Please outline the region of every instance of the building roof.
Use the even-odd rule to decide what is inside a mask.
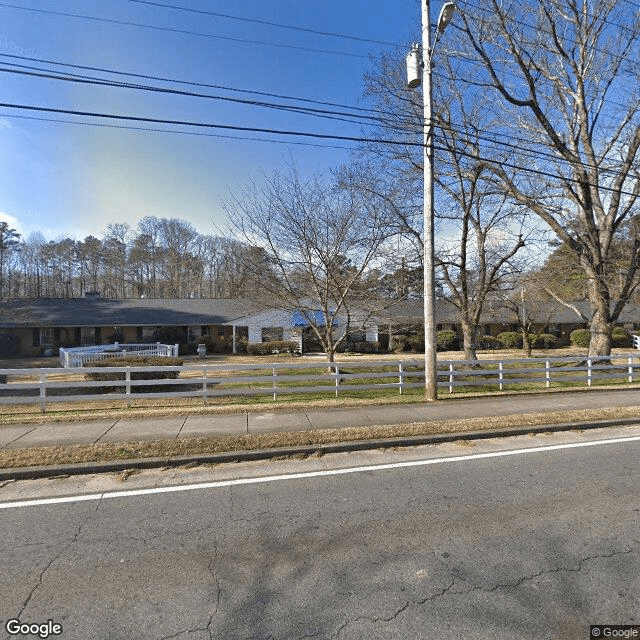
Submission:
[[[95,297],[66,299],[56,298],[11,301],[0,304],[0,328],[40,326],[62,327],[129,326],[182,326],[244,324],[252,316],[270,310],[257,300],[239,299],[114,299]],[[406,299],[398,301],[387,301],[371,304],[377,310],[370,316],[365,312],[362,318],[369,318],[369,322],[381,324],[397,324],[421,322],[424,316],[423,300]],[[552,301],[542,309],[533,309],[530,314],[537,323],[579,324],[583,321],[575,312],[558,303]],[[480,322],[510,324],[514,322],[513,313],[495,302],[487,304]],[[436,323],[459,323],[459,313],[455,306],[443,299],[438,299],[436,303]],[[640,310],[637,305],[627,304],[619,320],[622,324],[628,322],[640,323]],[[575,303],[588,318],[591,314],[589,304],[585,302]],[[293,326],[296,315],[290,311]]]
[[[26,301],[13,301],[0,305],[0,327],[39,326],[81,327],[86,326],[193,326],[211,324],[226,324],[255,312],[260,306],[253,301],[242,299],[112,299],[97,297],[61,299],[45,298]]]

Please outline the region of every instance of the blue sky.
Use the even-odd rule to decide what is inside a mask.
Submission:
[[[357,106],[362,106],[363,74],[372,66],[369,57],[394,46],[315,34],[200,13],[205,11],[394,43],[404,48],[419,30],[420,10],[417,0],[388,0],[381,2],[358,0],[246,0],[240,3],[221,0],[159,0],[147,3],[119,0],[12,0],[0,3],[0,54],[47,60]],[[224,226],[221,198],[264,174],[283,167],[290,154],[304,171],[322,171],[348,160],[345,149],[237,140],[213,136],[228,135],[293,140],[279,136],[207,130],[205,136],[150,132],[28,119],[19,116],[97,123],[93,118],[32,112],[0,107],[0,216],[25,236],[39,230],[48,239],[101,235],[109,223],[126,222],[133,226],[145,215],[182,218],[192,223],[201,233],[216,233],[216,225]],[[362,132],[359,125],[221,101],[71,83],[4,72],[0,73],[0,102],[78,111],[356,136]],[[1,67],[8,63],[106,77],[93,71],[82,71],[0,56]],[[168,86],[218,95],[277,101],[241,93],[163,83]],[[126,122],[110,122],[122,126],[160,126]],[[129,81],[159,85],[152,81],[129,77]],[[196,11],[183,11],[157,5],[173,5]],[[295,49],[249,41],[301,47]],[[318,52],[329,49],[344,55]]]

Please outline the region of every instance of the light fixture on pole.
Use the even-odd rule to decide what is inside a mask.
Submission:
[[[422,0],[422,59],[420,64],[419,45],[414,43],[406,59],[407,65],[407,83],[409,88],[415,88],[420,85],[420,66],[422,73],[423,96],[424,178],[424,236],[423,240],[424,294],[425,375],[425,398],[428,402],[437,400],[437,360],[435,310],[435,270],[433,161],[432,92],[431,80],[432,76],[432,61],[433,49],[431,45],[430,0]],[[442,7],[438,21],[434,46],[451,20],[455,9],[454,2],[447,2]]]

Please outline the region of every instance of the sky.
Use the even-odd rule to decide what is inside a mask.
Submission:
[[[38,231],[48,240],[102,235],[109,223],[127,223],[133,227],[146,215],[187,220],[202,234],[216,234],[227,222],[221,202],[247,184],[284,167],[291,157],[303,172],[325,171],[349,160],[347,148],[355,143],[250,132],[74,115],[61,112],[27,110],[16,105],[77,112],[361,137],[362,125],[228,101],[34,77],[23,73],[70,74],[249,100],[345,111],[339,108],[305,102],[301,99],[363,108],[363,76],[381,52],[403,51],[419,32],[420,10],[417,0],[385,0],[381,3],[361,0],[163,0],[0,0],[0,104],[0,125],[0,217],[26,238]],[[51,62],[122,72],[139,76],[127,76],[55,64]],[[294,101],[245,92],[271,93],[298,99]],[[182,83],[144,79],[140,74]]]

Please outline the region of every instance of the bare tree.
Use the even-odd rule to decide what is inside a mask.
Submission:
[[[435,116],[436,182],[439,187],[435,205],[437,231],[435,265],[440,284],[440,294],[458,309],[466,360],[476,360],[476,339],[479,324],[488,296],[498,288],[503,278],[510,273],[515,256],[521,251],[533,230],[526,225],[521,206],[514,205],[490,182],[491,174],[484,165],[483,155],[488,145],[482,133],[492,126],[492,116],[484,95],[463,93],[454,82],[455,72],[444,57],[437,62],[438,78],[433,99],[438,107]],[[379,59],[377,70],[366,77],[367,93],[374,101],[380,120],[381,137],[394,144],[370,144],[365,150],[367,156],[381,159],[378,172],[370,165],[357,173],[350,168],[350,180],[372,197],[385,199],[394,215],[397,234],[402,234],[414,249],[418,264],[422,261],[422,230],[423,214],[422,191],[423,169],[422,148],[414,146],[423,128],[422,98],[406,90],[403,66],[390,55]]]
[[[0,297],[10,297],[12,294],[12,275],[20,245],[20,234],[14,229],[9,227],[8,222],[2,221],[0,224]]]
[[[640,145],[640,67],[637,56],[640,28],[638,13],[630,4],[617,0],[526,0],[522,2],[491,0],[480,7],[468,6],[460,19],[466,39],[454,55],[473,63],[458,66],[459,77],[491,96],[500,125],[491,134],[514,152],[510,164],[520,169],[514,173],[485,155],[487,168],[509,197],[539,217],[574,254],[583,273],[592,310],[590,355],[609,355],[612,328],[636,286],[640,248],[640,174],[638,164]],[[626,238],[628,248],[620,284],[620,262],[616,253],[616,240]]]
[[[388,210],[372,200],[363,197],[354,190],[339,187],[319,176],[304,180],[293,165],[286,175],[276,174],[265,181],[264,187],[252,186],[230,200],[226,206],[236,238],[250,248],[243,256],[243,265],[260,284],[266,305],[273,308],[274,304],[287,311],[299,313],[321,343],[329,361],[334,361],[336,351],[352,329],[362,327],[374,311],[374,305],[366,285],[366,274],[375,264],[388,237]],[[340,318],[346,318],[346,326],[338,326]]]

